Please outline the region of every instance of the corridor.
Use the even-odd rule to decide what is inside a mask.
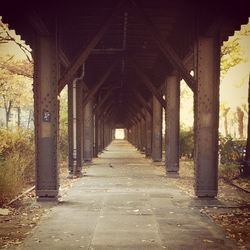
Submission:
[[[171,249],[175,250],[196,249],[235,249],[233,243],[227,239],[221,230],[206,217],[200,213],[201,201],[191,198],[170,183],[160,167],[153,164],[141,154],[130,144],[126,141],[116,139],[93,163],[87,170],[85,176],[75,181],[72,187],[51,210],[41,221],[32,233],[18,249],[49,249],[53,250],[60,249],[89,249],[93,250],[118,249],[134,250],[139,249]]]

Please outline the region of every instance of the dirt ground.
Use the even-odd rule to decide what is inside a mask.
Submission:
[[[220,179],[219,182],[219,194],[218,199],[224,206],[205,207],[200,210],[200,212],[206,215],[217,224],[221,226],[225,230],[227,237],[236,241],[240,249],[250,249],[250,193],[245,192],[236,187],[231,185]],[[35,192],[32,191],[13,203],[7,207],[9,214],[4,216],[0,216],[0,248],[3,249],[13,245],[19,245],[27,235],[31,233],[33,228],[37,225],[41,217],[50,211],[50,207],[46,206],[46,207],[41,203],[37,203],[35,199]],[[181,161],[180,172],[180,178],[174,178],[168,179],[185,192],[192,197],[194,197],[193,184],[194,186],[194,175],[192,162],[188,161]],[[62,168],[60,175],[60,181],[61,185],[60,190],[60,194],[63,195],[75,180],[70,180],[66,178],[67,174],[67,168]],[[247,190],[250,186],[250,181],[240,179],[238,180],[234,180],[234,184],[242,187]],[[163,166],[160,166],[163,172],[165,171]]]

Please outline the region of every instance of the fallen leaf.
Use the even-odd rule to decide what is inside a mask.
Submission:
[[[204,239],[203,238],[203,242],[210,243],[214,242],[212,240]]]

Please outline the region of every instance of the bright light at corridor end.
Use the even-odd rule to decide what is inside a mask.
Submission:
[[[115,139],[117,139],[124,140],[125,138],[125,133],[124,129],[115,129]]]

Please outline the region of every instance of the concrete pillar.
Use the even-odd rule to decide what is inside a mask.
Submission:
[[[177,74],[174,74],[166,78],[166,111],[165,115],[166,119],[166,134],[165,132],[166,140],[166,159],[165,164],[167,172],[171,172],[178,173],[179,169],[179,134],[180,126],[179,122],[180,118],[180,80]]]
[[[155,96],[153,96],[153,119],[152,126],[153,124],[152,133],[152,160],[155,162],[160,162],[162,159],[162,109],[161,105]]]
[[[58,104],[57,100],[58,90],[58,70],[57,47],[54,37],[48,37],[37,36],[36,38],[34,52],[34,103],[35,125],[35,132],[36,176],[36,195],[38,196],[38,200],[44,201],[51,200],[57,200],[58,190],[59,184],[58,179],[57,156],[57,142],[58,120]]]
[[[150,113],[148,112],[146,112],[146,119],[145,123],[146,129],[146,153],[145,151],[146,157],[150,157],[152,153],[152,117]]]
[[[197,84],[195,90],[195,99],[194,103],[195,105],[195,146],[194,163],[195,167],[195,192],[198,197],[214,197],[217,195],[218,185],[218,136],[219,114],[219,83],[220,61],[220,46],[219,39],[212,37],[199,37],[196,45],[197,61],[196,59],[197,64],[195,70],[195,76],[197,80]]]
[[[91,101],[89,101],[85,106],[83,110],[84,121],[83,126],[83,139],[84,137],[83,144],[83,158],[84,162],[91,162],[93,157],[93,102]]]

